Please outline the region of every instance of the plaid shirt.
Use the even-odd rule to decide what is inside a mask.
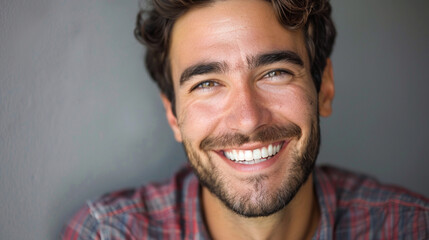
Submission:
[[[198,180],[188,167],[178,172],[174,178],[162,184],[151,184],[135,190],[123,191],[107,195],[96,201],[88,202],[69,222],[65,227],[62,235],[63,239],[196,239],[210,239],[203,221],[199,200],[200,187]],[[314,181],[321,212],[321,219],[317,230],[312,239],[429,239],[429,199],[397,187],[382,185],[373,179],[368,177],[330,167],[317,167],[314,173]]]

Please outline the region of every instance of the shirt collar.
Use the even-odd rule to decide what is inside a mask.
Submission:
[[[200,198],[201,194],[201,187],[197,178],[192,171],[190,176],[184,180],[183,195],[184,213],[185,229],[183,229],[185,234],[184,239],[210,239],[203,217],[203,212],[201,208]],[[313,178],[315,190],[321,212],[321,216],[319,225],[312,239],[332,239],[333,237],[334,214],[336,210],[336,198],[335,189],[328,177],[322,170],[316,167],[313,173],[314,177]]]

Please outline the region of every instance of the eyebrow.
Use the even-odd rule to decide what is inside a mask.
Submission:
[[[292,51],[275,51],[277,52],[266,53],[258,55],[254,57],[248,57],[247,60],[248,65],[250,69],[254,69],[262,66],[271,64],[279,62],[286,62],[294,64],[300,66],[304,66],[304,63],[301,57],[296,53]]]
[[[182,85],[192,77],[198,75],[200,75],[212,73],[218,73],[225,72],[226,70],[226,63],[216,62],[211,62],[209,63],[202,63],[194,65],[185,69],[181,75],[180,80],[180,85]]]
[[[302,58],[296,53],[292,51],[274,51],[276,52],[265,53],[255,56],[251,56],[247,57],[247,63],[249,69],[254,69],[262,66],[271,64],[279,62],[285,62],[294,64],[300,66],[304,66]],[[180,77],[180,85],[183,85],[187,81],[194,76],[207,74],[214,73],[222,73],[227,71],[228,65],[224,62],[210,62],[208,63],[200,63],[189,67],[184,70]]]

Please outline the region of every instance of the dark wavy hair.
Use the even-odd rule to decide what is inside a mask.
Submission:
[[[195,7],[208,5],[217,0],[152,0],[152,10],[143,9],[138,12],[134,34],[138,41],[147,47],[145,59],[146,66],[152,78],[158,85],[162,93],[171,101],[174,113],[175,97],[172,81],[170,65],[168,57],[172,29],[176,20],[186,13],[190,9]],[[306,46],[310,61],[312,77],[317,90],[320,91],[321,79],[326,64],[326,60],[331,54],[336,34],[335,26],[331,18],[331,6],[328,0],[264,0],[271,3],[279,21],[286,29],[302,29],[304,33]]]

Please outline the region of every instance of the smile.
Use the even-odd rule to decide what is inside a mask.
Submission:
[[[271,144],[270,144],[261,148],[259,148],[248,150],[228,150],[223,152],[224,156],[230,160],[236,163],[245,164],[255,164],[266,161],[267,160],[274,156],[279,152],[282,147],[284,142],[279,143]]]

